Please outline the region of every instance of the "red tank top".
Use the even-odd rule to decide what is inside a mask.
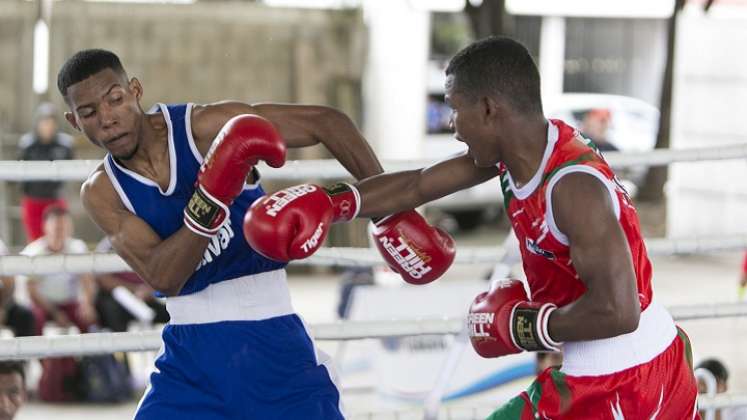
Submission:
[[[524,187],[516,188],[504,164],[499,164],[500,175],[505,207],[519,242],[525,272],[533,300],[543,302],[552,302],[560,307],[571,303],[580,297],[586,290],[584,283],[580,280],[571,260],[567,237],[555,225],[549,200],[549,194],[557,181],[564,175],[571,172],[583,172],[595,176],[606,185],[612,197],[618,219],[627,238],[633,261],[641,310],[646,309],[652,299],[651,275],[652,271],[641,232],[636,211],[628,195],[609,166],[593,144],[572,127],[559,120],[549,120],[548,141],[540,168],[533,178]]]

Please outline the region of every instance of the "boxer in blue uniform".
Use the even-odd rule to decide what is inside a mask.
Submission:
[[[275,167],[284,164],[286,147],[304,147],[322,143],[358,180],[383,171],[374,154],[349,118],[330,107],[224,102],[206,105],[158,105],[146,114],[139,103],[144,89],[136,78],[129,79],[117,55],[105,50],[83,50],[70,57],[58,73],[58,88],[71,110],[64,115],[71,125],[108,153],[101,165],[93,171],[81,189],[81,199],[88,213],[109,238],[116,252],[146,281],[165,298],[171,321],[163,330],[164,346],[156,361],[155,370],[135,416],[136,420],[212,419],[343,419],[339,393],[326,356],[317,351],[301,319],[293,312],[283,264],[266,258],[247,245],[242,232],[242,219],[249,206],[264,194],[255,165],[260,159]]]

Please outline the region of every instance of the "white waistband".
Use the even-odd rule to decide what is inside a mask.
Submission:
[[[634,332],[606,339],[565,343],[563,347],[563,362],[561,371],[570,376],[598,376],[612,374],[650,361],[667,349],[677,335],[676,327],[671,316],[665,308],[653,301],[641,314],[638,327]]]
[[[237,278],[212,284],[200,291],[189,295],[166,298],[166,307],[171,318],[170,323],[175,325],[186,324],[200,324],[224,321],[241,320],[262,320],[294,313],[287,284],[285,270],[281,269]]]

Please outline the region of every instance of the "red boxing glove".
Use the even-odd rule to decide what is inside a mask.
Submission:
[[[410,210],[386,217],[376,222],[372,233],[376,246],[391,269],[401,275],[406,282],[419,285],[429,283],[440,277],[452,264],[456,252],[453,239],[443,230],[430,226],[421,215],[414,210]]]
[[[517,280],[500,280],[492,283],[489,291],[482,293],[475,298],[469,310],[468,323],[470,338],[473,347],[480,356],[487,358],[497,357],[524,351],[558,351],[561,344],[551,339],[548,332],[548,321],[552,312],[557,308],[554,304],[546,303],[529,302],[523,284]]]
[[[313,254],[322,244],[326,238],[331,224],[340,221],[348,221],[354,218],[358,212],[360,200],[356,189],[347,184],[337,184],[327,189],[311,184],[303,184],[284,189],[255,201],[245,215],[243,228],[246,240],[253,249],[268,258],[278,261],[286,262],[292,260],[305,258]]]
[[[257,115],[243,114],[232,118],[223,127],[213,142],[198,173],[196,190],[184,210],[184,221],[186,226],[195,233],[209,237],[213,236],[230,217],[229,206],[241,192],[247,176],[260,159],[273,167],[280,167],[285,163],[286,145],[272,124],[267,120]]]

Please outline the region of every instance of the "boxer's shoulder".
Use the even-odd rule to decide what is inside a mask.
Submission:
[[[124,208],[120,198],[105,168],[105,164],[102,162],[91,172],[86,180],[81,186],[80,195],[82,203],[89,213],[101,211],[105,208],[119,207]]]
[[[229,120],[237,115],[251,113],[255,113],[253,107],[247,104],[235,101],[223,101],[207,104],[197,104],[193,105],[190,118],[192,134],[198,148],[204,155],[209,148],[211,143],[218,133]]]

